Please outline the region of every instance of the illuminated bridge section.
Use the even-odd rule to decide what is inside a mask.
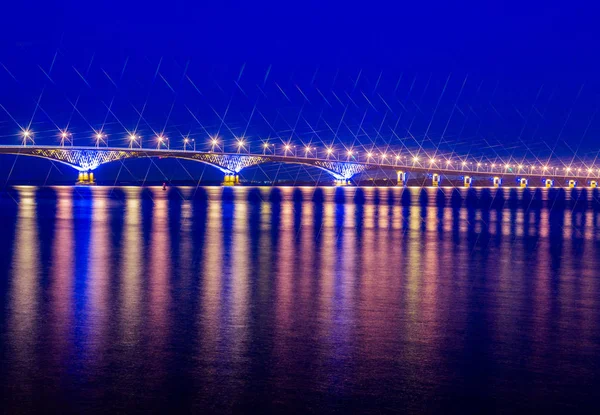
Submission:
[[[517,166],[516,172],[511,166],[495,165],[479,169],[479,163],[476,169],[466,167],[464,162],[461,167],[454,167],[448,163],[444,167],[431,163],[425,166],[419,164],[387,159],[359,161],[349,156],[347,160],[335,159],[331,157],[326,158],[289,156],[285,155],[261,154],[201,152],[182,150],[135,148],[84,147],[44,146],[0,146],[0,154],[9,154],[44,158],[66,164],[80,172],[79,183],[93,183],[93,171],[102,164],[121,161],[128,159],[153,157],[185,159],[208,164],[220,170],[225,176],[225,184],[239,184],[238,173],[246,168],[272,162],[312,166],[325,171],[335,179],[335,183],[340,185],[349,184],[352,178],[371,169],[398,173],[398,184],[406,184],[405,179],[407,172],[411,175],[424,174],[430,178],[432,186],[438,186],[443,177],[458,178],[464,181],[464,185],[470,187],[472,177],[490,178],[494,184],[499,186],[503,179],[512,179],[522,187],[526,187],[531,179],[538,178],[549,187],[554,185],[554,179],[565,179],[569,186],[573,187],[578,183],[595,187],[600,183],[600,169],[573,169],[567,166],[563,169],[551,168],[548,172],[546,167],[540,168]]]
[[[271,155],[228,153],[198,152],[181,150],[114,148],[80,147],[37,146],[0,146],[0,154],[9,154],[38,157],[56,161],[67,165],[81,172],[90,173],[102,164],[129,159],[154,157],[187,159],[212,165],[224,173],[226,177],[236,177],[239,172],[245,168],[271,162],[275,162],[313,166],[327,172],[341,184],[347,184],[354,175],[377,167],[376,164],[329,160],[325,159],[294,157]]]

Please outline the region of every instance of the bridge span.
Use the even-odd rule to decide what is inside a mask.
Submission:
[[[245,168],[266,163],[298,164],[315,167],[325,171],[332,176],[332,185],[351,185],[355,176],[368,171],[394,172],[395,184],[402,186],[407,184],[410,176],[419,175],[424,179],[420,183],[438,187],[446,180],[469,188],[474,182],[489,179],[491,187],[499,187],[504,183],[524,187],[532,186],[590,187],[595,188],[600,180],[600,170],[561,168],[551,168],[544,166],[498,165],[474,166],[463,163],[458,167],[435,160],[423,165],[414,161],[412,163],[400,158],[382,158],[362,161],[350,156],[345,160],[334,156],[320,157],[289,155],[261,154],[139,148],[54,146],[32,145],[0,145],[0,154],[35,157],[65,164],[78,171],[77,184],[86,185],[95,184],[94,170],[104,164],[138,158],[174,158],[190,160],[207,164],[216,168],[224,174],[223,185],[235,185],[240,184],[239,172]]]

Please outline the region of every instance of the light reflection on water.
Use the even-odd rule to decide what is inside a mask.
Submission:
[[[206,407],[214,411],[257,410],[335,411],[340,410],[432,412],[474,410],[559,409],[591,407],[600,381],[599,243],[595,194],[584,194],[588,206],[570,202],[572,194],[563,194],[564,201],[544,189],[537,204],[520,190],[513,202],[508,190],[503,209],[452,208],[451,188],[442,203],[436,189],[408,189],[410,202],[402,189],[348,188],[173,188],[165,193],[158,188],[46,188],[18,187],[0,198],[2,305],[2,388],[8,410],[137,411],[161,412]],[[463,204],[475,203],[463,189]]]

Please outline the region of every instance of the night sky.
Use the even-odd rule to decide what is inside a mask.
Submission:
[[[245,136],[257,149],[261,142],[326,145],[370,150],[374,147],[413,154],[437,154],[486,160],[546,160],[550,157],[587,162],[596,158],[600,132],[598,62],[596,10],[561,2],[546,2],[542,5],[494,2],[393,4],[373,2],[336,4],[329,2],[260,3],[223,1],[208,3],[147,2],[141,6],[119,2],[38,2],[3,5],[0,65],[0,144],[18,143],[20,128],[30,126],[39,144],[56,144],[58,128],[69,128],[77,145],[92,145],[93,130],[106,132],[110,145],[126,145],[127,131],[137,131],[149,146],[157,132],[169,137],[173,147],[180,147],[184,135],[195,137],[198,146],[208,148],[208,136],[219,135],[229,150],[236,136]],[[158,167],[149,161],[131,165],[132,177],[144,176],[152,165],[152,173],[173,178],[200,174],[206,167],[164,163]],[[28,177],[57,170],[47,162],[1,157],[0,174]],[[111,166],[110,177],[121,173]]]

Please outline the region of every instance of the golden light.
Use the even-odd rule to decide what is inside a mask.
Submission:
[[[543,166],[543,170],[545,171],[548,170],[548,166]]]
[[[462,167],[463,166],[467,165],[467,162],[463,161],[462,163]]]
[[[373,157],[373,153],[369,152],[367,154],[368,159],[369,158]]]
[[[419,158],[415,156],[414,158],[413,156],[413,161],[416,162],[420,161],[419,160]]]
[[[61,136],[63,139],[68,137],[68,133],[64,131],[61,133]]]
[[[348,156],[352,156],[353,152],[352,150],[348,150],[347,153]]]

